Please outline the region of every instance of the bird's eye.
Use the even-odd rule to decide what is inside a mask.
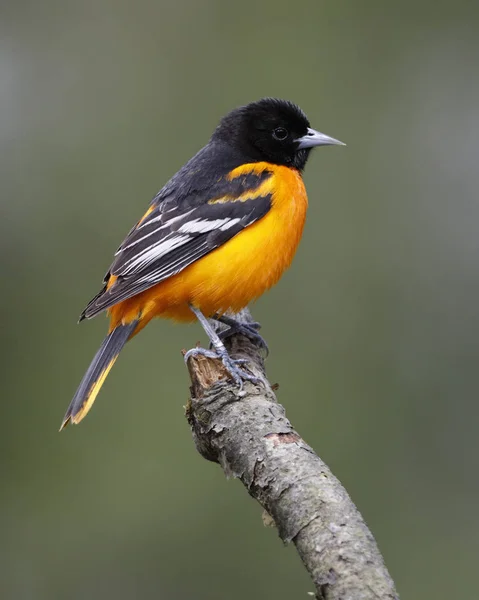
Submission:
[[[288,130],[282,127],[278,127],[273,130],[273,137],[278,140],[281,141],[285,140],[288,136]]]

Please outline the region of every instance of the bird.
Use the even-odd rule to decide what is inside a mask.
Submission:
[[[69,423],[78,424],[90,410],[101,387],[124,345],[156,316],[183,322],[199,321],[211,341],[210,349],[196,348],[186,353],[185,360],[196,353],[220,358],[231,377],[240,387],[245,380],[256,380],[246,370],[241,360],[232,360],[223,343],[224,336],[237,332],[260,338],[257,326],[241,324],[229,315],[244,308],[274,285],[290,265],[303,233],[308,201],[302,173],[313,147],[345,144],[312,128],[306,114],[293,102],[275,98],[264,98],[232,110],[221,119],[207,144],[182,167],[153,198],[148,208],[120,245],[104,278],[102,289],[88,304],[80,316],[80,321],[91,318],[106,310],[110,320],[109,331],[84,376],[65,414],[60,431]],[[217,334],[208,319],[224,322],[229,328],[223,337]]]

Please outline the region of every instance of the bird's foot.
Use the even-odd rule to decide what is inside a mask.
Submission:
[[[219,332],[220,340],[224,340],[234,335],[238,334],[243,335],[253,342],[252,343],[265,350],[267,357],[269,353],[269,349],[267,343],[259,333],[261,326],[259,322],[246,323],[242,323],[228,317],[222,317],[217,319],[227,325],[228,325],[229,329]]]
[[[184,353],[184,360],[186,364],[190,357],[202,356],[208,358],[219,358],[216,352],[199,347],[196,347],[191,349]]]
[[[209,358],[221,359],[222,363],[242,392],[244,381],[249,381],[254,384],[258,384],[262,383],[262,380],[246,371],[242,366],[246,363],[248,363],[248,359],[232,359],[229,355],[226,349],[219,348],[215,351],[197,347],[199,348],[194,348],[185,353],[184,358],[186,363],[191,356],[203,356]]]

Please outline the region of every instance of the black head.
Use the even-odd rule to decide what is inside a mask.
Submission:
[[[212,136],[212,140],[221,140],[233,146],[254,162],[265,161],[296,168],[302,170],[305,165],[312,146],[342,144],[337,140],[313,130],[304,112],[296,105],[288,101],[271,98],[265,98],[233,110],[223,118]]]

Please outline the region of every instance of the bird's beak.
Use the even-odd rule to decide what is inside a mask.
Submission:
[[[331,145],[347,145],[342,142],[317,131],[311,128],[308,128],[307,133],[303,136],[295,140],[298,144],[298,149],[302,149],[311,148],[316,146]]]

